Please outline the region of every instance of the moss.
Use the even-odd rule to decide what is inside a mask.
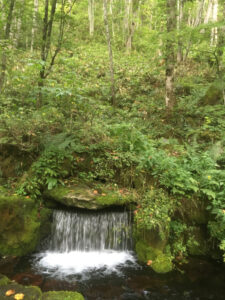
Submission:
[[[2,286],[0,286],[0,290],[1,300],[7,299],[13,299],[13,296],[9,297],[10,296],[5,296],[5,293],[9,290],[15,290],[16,295],[21,293],[25,295],[24,300],[42,300],[42,295],[41,291],[38,287],[30,286],[23,286],[13,282],[10,283]]]
[[[173,268],[172,257],[166,254],[161,253],[163,254],[158,255],[156,259],[154,260],[153,261],[151,266],[154,271],[158,273],[168,273],[168,272],[172,271]]]
[[[7,277],[1,274],[0,275],[0,286],[2,286],[8,284],[10,281]]]
[[[9,290],[15,290],[15,294],[20,293],[24,294],[24,300],[76,300],[84,300],[83,296],[80,293],[76,292],[61,291],[57,292],[54,291],[50,292],[42,293],[39,287],[33,286],[23,286],[14,282],[12,282],[5,276],[0,274],[0,299],[2,300],[7,299],[11,299],[15,296],[13,294],[10,298],[10,296],[5,296],[5,293]]]
[[[152,260],[156,259],[156,257],[162,253],[162,251],[156,248],[154,248],[150,246],[144,241],[141,240],[136,243],[136,251],[138,258],[138,260],[142,262],[147,263],[148,260]]]
[[[54,291],[52,292],[43,293],[43,300],[84,300],[84,298],[80,293],[74,292],[63,291],[55,292]]]
[[[28,198],[15,195],[4,195],[4,194],[0,196],[0,254],[5,255],[22,256],[34,251],[41,236],[40,231],[41,223],[42,219],[39,214],[38,208],[34,200]]]
[[[123,194],[118,191],[112,191],[108,192],[107,190],[101,194],[105,194],[103,195],[97,196],[97,198],[96,200],[99,205],[106,206],[121,205],[125,205],[131,203],[134,199],[135,198],[133,194],[131,193]]]
[[[215,80],[217,81],[213,82],[211,86],[209,87],[204,96],[200,99],[199,103],[201,106],[204,105],[211,105],[222,104],[223,95],[223,91],[224,85],[223,81],[219,80]]]
[[[173,268],[172,258],[171,255],[165,254],[160,250],[156,248],[154,248],[150,246],[144,241],[138,241],[136,244],[136,251],[138,258],[138,260],[145,263],[150,265],[155,272],[160,273],[165,273],[170,272]],[[150,264],[148,263],[151,262]]]
[[[91,185],[85,185],[79,182],[68,187],[61,186],[44,192],[44,197],[46,201],[55,201],[67,206],[72,207],[84,208],[89,209],[100,209],[109,206],[121,205],[125,205],[134,201],[136,196],[135,193],[124,189],[118,189],[117,186],[114,190],[109,186],[89,184]]]

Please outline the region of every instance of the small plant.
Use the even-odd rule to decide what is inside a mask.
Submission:
[[[24,195],[30,195],[34,198],[38,198],[41,194],[41,190],[43,190],[46,186],[49,190],[53,188],[59,184],[63,184],[62,179],[69,174],[69,170],[66,169],[65,164],[66,160],[68,161],[70,166],[73,162],[73,156],[68,152],[64,150],[59,151],[57,148],[55,151],[53,150],[44,151],[39,160],[35,162],[32,166],[31,171],[32,176],[26,179],[24,183],[18,188],[18,193]]]
[[[135,213],[135,218],[137,227],[141,228],[150,229],[148,230],[154,229],[158,230],[161,240],[168,236],[170,227],[170,220],[171,222],[170,216],[174,208],[172,200],[168,196],[162,189],[155,189],[153,188],[147,192],[140,201],[138,206],[134,213]]]

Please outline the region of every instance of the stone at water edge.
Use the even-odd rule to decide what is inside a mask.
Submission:
[[[18,294],[24,294],[24,300],[42,300],[42,294],[41,290],[37,287],[31,286],[23,286],[18,284],[14,282],[11,282],[0,286],[0,299],[2,300],[6,300],[13,299],[13,296],[6,296],[6,292],[10,290],[14,290],[15,291],[15,295]]]
[[[53,291],[49,292],[43,293],[43,300],[84,300],[84,298],[81,294],[77,292],[62,291],[54,292],[56,291]]]
[[[0,275],[0,286],[2,286],[8,284],[10,282],[9,278],[8,278],[5,276],[1,274]]]

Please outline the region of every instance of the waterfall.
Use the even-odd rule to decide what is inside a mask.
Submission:
[[[48,247],[47,251],[37,254],[36,267],[39,271],[46,272],[49,274],[54,273],[54,276],[61,275],[70,275],[84,272],[84,271],[103,268],[109,271],[110,269],[115,271],[118,266],[126,264],[128,262],[135,262],[132,252],[131,223],[130,217],[128,212],[114,211],[115,212],[103,211],[90,212],[84,211],[67,211],[55,210],[53,214],[52,231],[51,236],[48,242]]]
[[[131,227],[128,212],[79,212],[55,211],[53,215],[52,236],[51,247],[50,245],[51,250],[61,252],[69,252],[74,250],[81,251],[89,251],[98,250],[102,251],[107,249],[118,250],[123,250],[125,251],[131,249]]]

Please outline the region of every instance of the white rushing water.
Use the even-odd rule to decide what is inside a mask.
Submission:
[[[40,253],[36,255],[35,266],[38,270],[56,276],[77,274],[94,270],[103,269],[107,272],[112,271],[117,271],[117,267],[129,264],[135,264],[135,259],[131,250],[132,246],[131,231],[131,224],[128,212],[80,212],[55,211],[53,215],[52,234],[49,241],[47,251]]]

